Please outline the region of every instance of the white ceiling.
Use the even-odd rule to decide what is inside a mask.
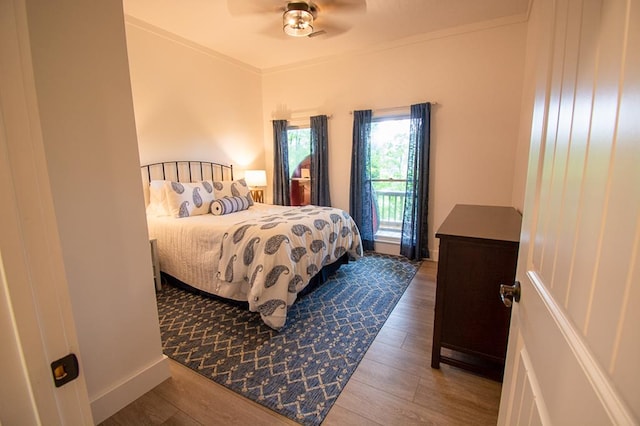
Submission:
[[[326,34],[311,38],[297,38],[286,36],[282,31],[282,11],[287,4],[287,0],[123,0],[125,13],[129,21],[142,26],[155,27],[262,70],[313,60],[325,57],[367,50],[393,43],[401,43],[403,39],[482,22],[526,16],[529,0],[314,0],[319,9],[314,30],[326,29]],[[335,7],[339,4],[361,3],[363,7],[358,10]],[[261,13],[246,13],[246,9],[263,9]]]

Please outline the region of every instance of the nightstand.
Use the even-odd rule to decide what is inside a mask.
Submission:
[[[252,189],[251,191],[251,195],[254,202],[263,203],[264,203],[264,193],[262,189]]]
[[[153,272],[153,277],[155,285],[156,290],[159,291],[162,289],[161,273],[160,270],[158,254],[157,241],[156,239],[150,239],[150,246],[152,262]]]

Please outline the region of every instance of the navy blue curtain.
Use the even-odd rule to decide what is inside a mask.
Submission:
[[[273,204],[290,206],[290,197],[288,155],[287,120],[273,120],[274,153]]]
[[[404,215],[402,229],[400,254],[410,259],[429,258],[427,221],[428,211],[429,165],[430,137],[430,117],[431,103],[411,105],[410,136],[410,141],[408,157]]]
[[[328,122],[326,114],[310,117],[311,131],[311,162],[310,166],[311,184],[311,204],[319,206],[331,206],[329,183],[328,158]]]
[[[354,111],[352,156],[351,171],[350,204],[350,213],[359,229],[364,250],[374,250],[374,244],[372,188],[371,179],[371,132],[372,110],[364,110],[362,111]]]

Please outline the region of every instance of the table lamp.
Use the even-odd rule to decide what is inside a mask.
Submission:
[[[251,194],[254,201],[264,203],[264,193],[262,188],[267,187],[266,170],[245,170],[245,180],[247,184],[251,190]]]

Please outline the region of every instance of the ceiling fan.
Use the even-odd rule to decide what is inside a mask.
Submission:
[[[317,17],[317,7],[313,2],[299,1],[291,1],[286,5],[283,16],[283,29],[284,33],[290,36],[297,37],[310,36],[318,33],[314,31],[314,21]]]
[[[227,0],[228,10],[232,16],[239,16],[253,14],[274,14],[274,23],[278,13],[281,17],[278,33],[294,37],[314,37],[326,34],[336,35],[347,31],[351,26],[337,23],[337,16],[346,13],[366,11],[366,0],[292,0],[284,3],[280,0]],[[276,28],[271,26],[270,33]]]

